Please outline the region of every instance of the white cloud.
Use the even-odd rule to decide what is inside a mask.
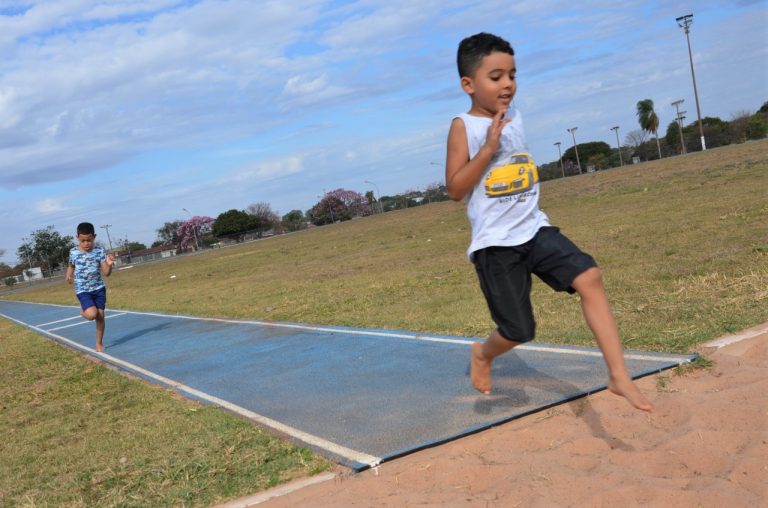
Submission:
[[[63,204],[63,198],[48,198],[35,203],[35,210],[42,214],[47,214],[60,212],[68,210],[69,208]]]

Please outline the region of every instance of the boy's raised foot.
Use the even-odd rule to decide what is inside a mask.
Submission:
[[[482,352],[482,342],[474,342],[471,347],[470,378],[475,389],[482,393],[487,395],[491,393],[491,367],[492,361],[486,360]]]
[[[612,393],[623,397],[633,406],[638,409],[649,412],[653,412],[653,406],[639,390],[631,378],[627,376],[612,378],[609,379],[608,388]]]

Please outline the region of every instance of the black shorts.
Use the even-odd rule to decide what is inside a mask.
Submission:
[[[588,269],[598,266],[592,256],[582,251],[555,227],[549,226],[540,229],[534,238],[522,245],[511,247],[490,247],[476,251],[473,255],[473,259],[480,283],[492,317],[501,335],[509,340],[520,342],[528,342],[534,338],[536,325],[530,298],[531,286],[531,273],[535,274],[556,291],[575,292],[571,285],[575,278]]]

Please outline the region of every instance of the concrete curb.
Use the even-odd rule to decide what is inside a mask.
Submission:
[[[263,503],[276,497],[286,495],[299,490],[305,487],[331,480],[337,477],[337,474],[328,472],[308,478],[302,479],[283,485],[272,488],[254,495],[241,498],[216,505],[212,508],[244,508]]]

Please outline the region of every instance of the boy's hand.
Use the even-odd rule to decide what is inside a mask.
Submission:
[[[107,254],[106,262],[108,266],[112,266],[116,261],[115,255],[112,253],[108,253],[110,254]]]
[[[66,276],[66,281],[68,284],[72,284],[73,282],[73,276],[68,274]]]
[[[492,153],[496,153],[498,151],[500,143],[500,139],[503,128],[511,121],[505,117],[507,109],[500,109],[493,118],[492,122],[488,129],[485,144]]]

